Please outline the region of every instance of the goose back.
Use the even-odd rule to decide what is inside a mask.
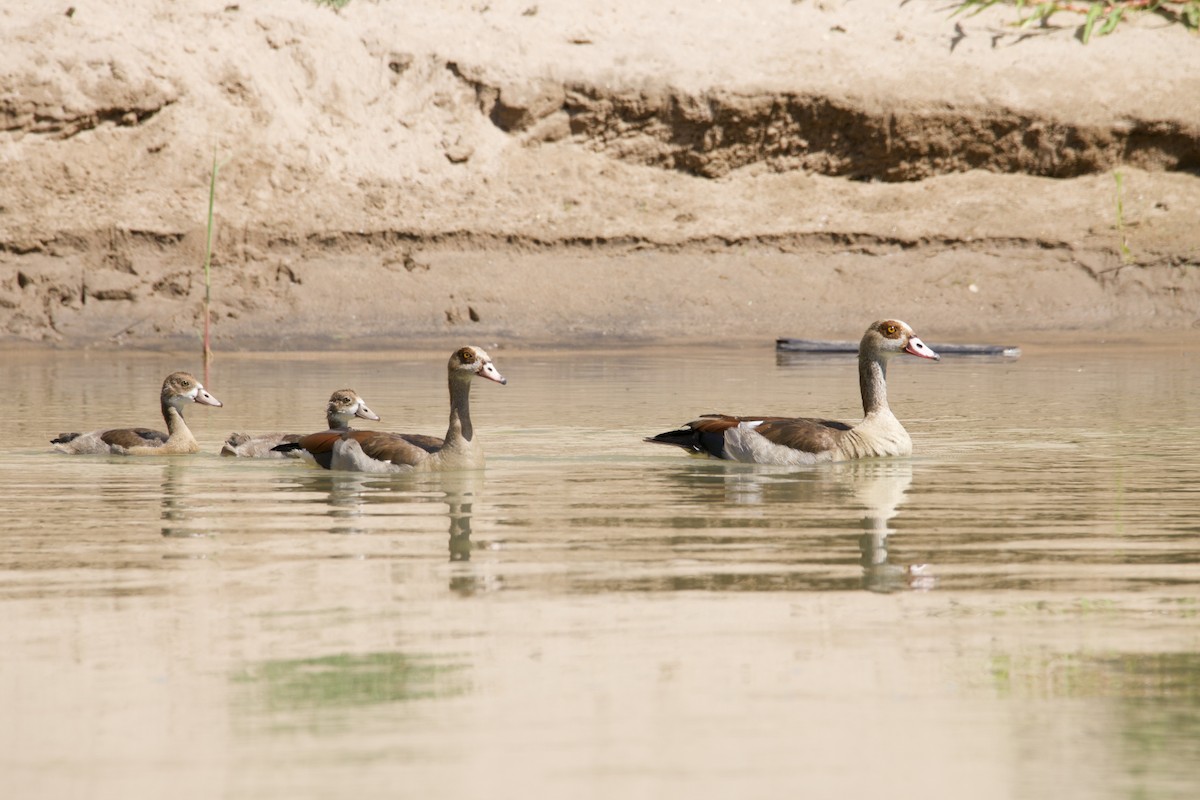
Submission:
[[[768,416],[738,416],[723,414],[706,414],[676,429],[647,438],[647,442],[681,447],[690,454],[743,462],[782,465],[798,465],[879,456],[904,456],[912,453],[912,440],[888,405],[886,391],[886,366],[889,359],[902,353],[938,361],[939,356],[919,339],[907,324],[898,320],[882,320],[871,325],[864,334],[859,347],[859,382],[864,411],[864,419],[856,425],[820,418]]]
[[[296,445],[304,437],[300,433],[272,433],[256,435],[241,433],[232,433],[222,447],[221,455],[231,457],[270,458],[303,458],[304,450]],[[353,389],[341,389],[332,393],[326,407],[326,420],[329,431],[342,431],[350,429],[350,422],[354,417],[375,421],[380,419]]]
[[[450,413],[446,436],[442,438],[421,434],[403,434],[373,431],[344,431],[330,430],[302,437],[293,447],[307,451],[320,466],[326,468],[370,472],[395,472],[434,471],[481,468],[484,464],[484,452],[476,439],[470,416],[469,397],[472,378],[479,377],[505,385],[508,381],[496,369],[490,357],[482,348],[467,346],[454,351],[447,364],[450,401]]]
[[[57,451],[72,454],[167,455],[196,453],[200,447],[183,419],[182,407],[194,403],[219,407],[224,405],[207,391],[195,377],[185,372],[177,372],[167,376],[160,391],[160,403],[163,418],[167,425],[168,433],[146,428],[120,428],[104,429],[82,434],[76,433],[63,433],[51,441]]]

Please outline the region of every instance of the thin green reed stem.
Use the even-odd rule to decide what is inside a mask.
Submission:
[[[1123,201],[1123,174],[1119,171],[1113,171],[1116,184],[1116,227],[1118,235],[1119,248],[1122,264],[1132,263],[1132,254],[1128,244],[1125,231]]]
[[[215,190],[219,168],[215,151],[212,166],[207,222],[207,232],[204,265],[205,292],[204,305],[203,363],[204,381],[206,386],[209,382],[210,363],[212,355],[210,335],[211,277],[211,263],[214,220]]]

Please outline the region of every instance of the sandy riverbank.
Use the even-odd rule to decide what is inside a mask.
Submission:
[[[770,340],[777,336],[854,337],[876,316],[905,317],[930,338],[1005,340],[1016,331],[1133,337],[1200,326],[1200,103],[1200,43],[1180,27],[1146,15],[1115,35],[1080,45],[1071,23],[1020,40],[1009,8],[950,20],[945,6],[928,3],[756,1],[747,3],[511,2],[426,4],[353,0],[340,13],[299,0],[254,2],[86,1],[0,11],[0,335],[8,341],[74,346],[175,347],[195,339],[200,323],[208,171],[215,151],[220,162],[213,292],[216,343],[222,349],[338,347],[469,340],[586,345],[606,342]]]

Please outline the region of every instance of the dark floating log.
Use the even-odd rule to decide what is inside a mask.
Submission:
[[[858,343],[853,341],[835,341],[789,338],[778,338],[776,342],[776,351],[783,353],[831,354],[855,354],[858,350]],[[962,344],[928,343],[931,348],[940,355],[986,356],[1010,358],[1018,358],[1021,352],[1019,346],[1005,345]]]

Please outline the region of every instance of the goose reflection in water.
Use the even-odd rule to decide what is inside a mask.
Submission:
[[[732,466],[720,469],[725,502],[742,506],[793,504],[828,514],[830,508],[863,514],[860,520],[863,532],[858,538],[863,589],[878,592],[931,589],[937,584],[929,564],[893,564],[889,562],[888,537],[894,532],[890,525],[912,484],[912,463],[904,460],[860,460],[821,465],[798,471],[784,468],[758,467],[751,469]],[[702,480],[711,481],[713,475],[710,471]]]
[[[312,501],[325,505],[324,515],[334,522],[326,529],[332,533],[352,536],[381,531],[378,523],[392,516],[409,521],[425,520],[434,515],[428,504],[445,504],[449,535],[449,560],[453,562],[469,561],[472,553],[471,528],[474,501],[481,495],[485,477],[477,471],[411,476],[381,477],[372,473],[305,470],[298,481],[292,476],[285,489],[317,494]],[[393,516],[385,511],[388,506],[396,509]],[[366,511],[369,506],[378,507],[373,511]]]
[[[472,500],[474,493],[448,492],[445,500],[449,507],[448,511],[449,523],[449,552],[451,561],[470,561],[472,547],[471,538]]]
[[[864,531],[859,537],[860,561],[864,571],[863,586],[870,591],[886,592],[906,589],[927,590],[933,588],[936,582],[929,564],[894,565],[888,562],[888,535],[894,531],[889,526],[891,519],[896,516],[912,481],[912,464],[882,462],[845,465],[846,470],[856,473],[851,479],[854,496],[865,512],[861,521]]]
[[[191,474],[195,478],[193,484],[200,481],[189,464],[174,460],[162,464],[161,496],[161,536],[166,537],[204,537],[213,535],[212,522],[205,514],[206,506],[198,499],[200,495],[196,485],[190,485],[187,479]]]

